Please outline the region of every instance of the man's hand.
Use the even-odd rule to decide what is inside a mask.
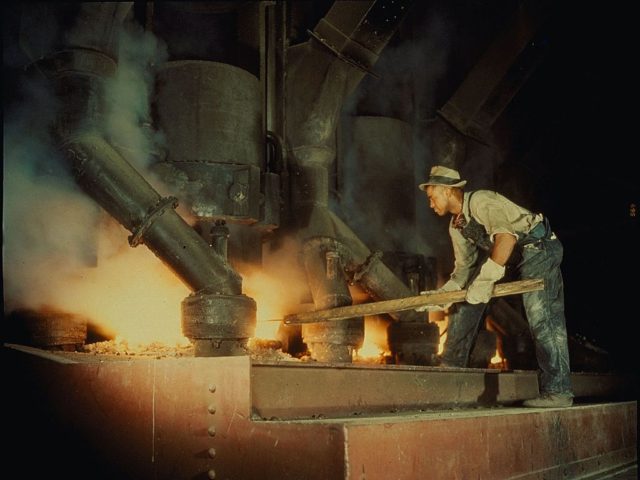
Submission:
[[[453,280],[451,279],[441,287],[435,290],[421,291],[419,295],[425,295],[452,291],[461,290],[461,287]],[[441,305],[429,305],[422,307],[417,308],[414,310],[418,312],[431,311],[443,311],[451,306],[451,303]]]
[[[471,304],[487,303],[490,299],[492,295],[495,282],[501,279],[504,275],[505,271],[505,267],[497,263],[490,258],[482,266],[479,274],[467,288],[466,301]]]

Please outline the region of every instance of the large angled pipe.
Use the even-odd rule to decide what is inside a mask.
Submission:
[[[336,1],[328,13],[316,26],[309,41],[289,49],[286,94],[286,137],[292,177],[291,188],[293,211],[298,228],[298,239],[305,246],[315,238],[329,238],[345,246],[342,262],[353,277],[373,298],[381,300],[411,296],[412,292],[381,260],[381,256],[373,254],[342,221],[328,209],[329,176],[328,168],[336,158],[336,134],[338,119],[345,100],[375,63],[408,9],[408,1]],[[424,316],[413,312],[404,312],[394,316],[405,325],[420,325],[430,339],[434,336],[437,347],[437,330],[426,324]],[[324,331],[324,335],[333,339],[340,337],[343,344],[348,344],[348,327],[334,325],[332,331]],[[318,282],[309,282],[313,299],[327,294],[323,291],[313,291]],[[312,340],[317,341],[316,331],[306,333],[303,328],[303,335],[311,333]],[[344,303],[351,303],[351,299],[341,297]]]
[[[408,9],[409,2],[375,1],[337,1],[312,32],[312,38],[306,43],[292,47],[288,50],[287,95],[287,142],[292,170],[292,202],[298,227],[298,235],[302,242],[313,237],[335,237],[352,252],[348,261],[352,269],[357,262],[363,267],[367,262],[367,270],[357,278],[374,298],[382,300],[409,296],[413,293],[397,276],[376,257],[345,223],[336,217],[328,208],[328,168],[335,159],[337,123],[344,101],[375,63]],[[412,313],[401,314],[397,317],[413,317]]]
[[[163,198],[153,188],[108,142],[99,132],[103,98],[104,80],[116,71],[115,32],[131,7],[131,3],[125,4],[115,3],[82,3],[74,29],[66,34],[62,50],[39,64],[52,79],[61,107],[54,133],[65,156],[69,161],[77,182],[96,202],[131,232],[130,243],[133,247],[143,243],[159,257],[195,293],[183,302],[183,332],[196,345],[196,356],[243,354],[243,345],[252,334],[255,326],[255,301],[242,295],[242,278],[174,210],[178,201],[173,197]]]
[[[462,134],[486,143],[488,131],[499,116],[540,63],[546,50],[542,43],[537,43],[533,40],[547,16],[550,4],[549,0],[525,0],[518,5],[507,26],[493,41],[452,96],[438,112],[440,117]],[[442,139],[444,144],[449,139]]]
[[[61,147],[73,170],[76,181],[89,195],[132,234],[129,238],[131,247],[143,244],[176,273],[188,287],[194,291],[206,290],[211,293],[234,295],[241,294],[241,278],[229,267],[224,258],[216,253],[175,211],[177,200],[171,197],[162,198],[153,188],[101,135],[95,132],[68,135],[61,139]]]

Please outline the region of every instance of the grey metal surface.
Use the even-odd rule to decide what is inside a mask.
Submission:
[[[167,135],[167,149],[165,161],[153,165],[155,170],[184,200],[195,217],[212,219],[223,218],[245,224],[257,223],[264,215],[261,174],[265,169],[265,135],[263,131],[261,85],[255,76],[236,66],[216,62],[196,60],[166,62],[157,73],[158,84],[156,99],[159,126]],[[273,203],[273,195],[269,195],[266,200]],[[270,204],[268,210],[275,209]]]
[[[197,60],[170,61],[162,65],[157,74],[158,87],[156,93],[159,126],[167,135],[167,162],[198,162],[249,165],[262,168],[264,159],[264,137],[262,130],[261,90],[258,79],[250,73],[240,68],[224,63]]]
[[[256,322],[256,304],[254,300],[244,295],[225,295],[196,292],[183,300],[182,305],[182,333],[194,343],[196,356],[218,356],[241,355],[246,354],[245,346],[248,339],[254,335]]]
[[[333,308],[352,304],[352,299],[348,286],[341,260],[340,252],[333,239],[325,237],[315,237],[307,241],[303,247],[303,261],[311,294],[313,298],[315,309]],[[302,331],[303,340],[307,344],[313,359],[325,362],[350,362],[352,357],[352,349],[361,344],[364,338],[364,322],[363,317],[346,319],[330,324],[313,324],[303,326]]]

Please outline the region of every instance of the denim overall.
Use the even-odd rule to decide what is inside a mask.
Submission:
[[[526,234],[518,234],[518,240],[515,248],[521,255],[521,261],[515,265],[516,273],[520,279],[531,279],[542,278],[544,282],[544,290],[536,291],[523,294],[524,307],[534,342],[537,361],[540,369],[539,374],[540,393],[571,394],[569,356],[564,311],[563,282],[560,269],[563,252],[561,243],[552,232],[546,218]],[[487,304],[471,304],[464,302],[457,304],[457,309],[450,315],[446,341],[441,359],[443,365],[463,367],[468,365],[470,352],[475,341]],[[479,252],[477,268],[471,279],[477,276],[493,245],[484,227],[472,217],[467,225],[461,229],[462,235],[485,252]]]

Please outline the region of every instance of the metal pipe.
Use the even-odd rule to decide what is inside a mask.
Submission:
[[[352,299],[342,265],[340,250],[344,250],[334,239],[323,237],[316,237],[307,241],[303,249],[303,256],[305,269],[316,309],[324,309],[352,305]],[[325,323],[311,324],[304,325],[302,329],[303,339],[308,346],[314,359],[324,362],[351,362],[353,348],[358,348],[364,340],[364,321],[362,317],[353,317],[329,324]]]
[[[334,227],[335,235],[339,242],[345,246],[348,255],[345,259],[345,268],[354,275],[353,281],[356,282],[376,300],[389,300],[408,297],[414,295],[409,287],[402,282],[392,270],[381,261],[381,254],[371,251],[357,236],[337,215],[327,210],[328,219]],[[407,311],[403,312],[393,312],[389,315],[396,320],[405,321],[424,321],[423,315],[414,311]]]
[[[132,246],[143,243],[166,264],[194,291],[205,290],[212,293],[236,295],[241,293],[241,278],[225,261],[223,257],[215,253],[203,239],[174,211],[177,201],[171,197],[162,199],[149,183],[97,133],[89,132],[63,140],[61,147],[72,166],[77,183],[110,214],[132,233],[129,239]]]
[[[218,254],[224,259],[228,259],[228,246],[229,230],[224,220],[216,220],[214,225],[211,229],[211,245]]]

